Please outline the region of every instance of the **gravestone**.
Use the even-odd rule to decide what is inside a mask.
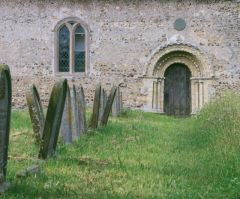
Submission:
[[[40,144],[42,135],[42,133],[44,126],[45,119],[42,105],[38,91],[35,85],[32,85],[28,91],[26,93],[26,98],[30,116],[34,133],[36,139],[36,143],[39,144]]]
[[[101,121],[101,125],[105,126],[106,125],[107,125],[108,120],[110,112],[111,112],[112,106],[116,93],[117,87],[115,86],[113,86],[111,90],[107,101],[106,106],[104,110],[104,111]]]
[[[79,93],[77,93],[77,98],[78,110],[79,120],[80,130],[80,134],[83,133],[87,132],[87,128],[86,115],[86,105],[84,92],[83,87],[80,87]]]
[[[121,88],[117,87],[116,94],[113,102],[112,109],[112,116],[114,117],[118,117],[120,115],[122,108],[122,92],[121,94],[120,89]]]
[[[104,110],[107,102],[107,93],[106,92],[102,87],[101,92],[100,105],[99,116],[99,120],[100,122],[103,115]]]
[[[0,193],[2,193],[6,191],[9,187],[9,183],[5,182],[6,178],[7,168],[8,153],[9,137],[10,128],[11,112],[12,89],[11,82],[11,77],[9,68],[5,65],[0,65]]]
[[[55,153],[59,134],[61,123],[67,92],[67,81],[66,79],[58,81],[58,82],[54,85],[49,102],[46,118],[43,132],[42,141],[39,153],[39,158],[44,159],[45,159],[49,156],[53,155]]]
[[[78,108],[77,95],[76,88],[74,84],[73,87],[71,91],[72,108],[72,116],[73,114],[72,123],[72,131],[73,129],[72,133],[74,134],[72,134],[73,140],[75,140],[79,138],[80,134],[80,130],[79,113]]]
[[[120,92],[120,110],[122,113],[123,109],[123,99],[122,92]]]
[[[60,129],[61,135],[65,144],[69,144],[72,143],[72,116],[73,118],[72,111],[72,107],[71,98],[70,89],[68,85],[67,86],[67,91],[65,103],[64,108],[62,119],[61,126],[61,131]]]
[[[101,89],[101,85],[99,85],[101,84],[97,85],[95,92],[94,102],[93,106],[93,110],[90,122],[89,128],[94,129],[96,129],[98,126],[99,111],[100,105]]]

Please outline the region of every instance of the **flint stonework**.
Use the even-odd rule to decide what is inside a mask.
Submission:
[[[85,98],[84,91],[83,87],[80,87],[79,93],[77,93],[77,99],[78,109],[79,121],[80,129],[80,133],[84,133],[87,132],[87,128],[86,115],[86,103]]]
[[[48,107],[45,124],[43,132],[43,134],[41,146],[39,154],[39,158],[44,159],[45,159],[49,156],[53,155],[55,153],[60,129],[63,112],[64,108],[67,91],[67,80],[65,79],[57,82],[54,86],[51,95]]]
[[[8,153],[9,137],[10,130],[11,110],[12,91],[11,78],[10,71],[8,66],[4,65],[0,65],[0,194],[5,192],[10,186],[9,182],[4,181],[6,180],[7,168]]]
[[[28,91],[26,93],[26,98],[30,116],[34,133],[36,139],[36,143],[40,144],[42,135],[42,133],[44,126],[45,118],[43,109],[39,94],[37,89],[35,85],[32,85]]]
[[[117,88],[116,86],[113,86],[110,92],[106,105],[103,115],[102,119],[101,120],[101,125],[105,126],[106,125],[107,125],[109,117],[110,111],[111,113],[112,106],[116,92]]]
[[[65,103],[64,110],[62,118],[61,127],[61,135],[65,144],[69,144],[72,143],[72,111],[72,106],[71,102],[70,89],[68,85],[67,88],[67,93]]]

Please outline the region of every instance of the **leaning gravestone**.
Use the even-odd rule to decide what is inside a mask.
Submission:
[[[46,159],[50,154],[50,156],[54,154],[56,150],[57,142],[59,134],[63,112],[64,108],[67,91],[67,80],[65,79],[55,83],[55,84],[52,91],[48,107],[45,123],[43,132],[42,141],[39,154],[39,158],[44,159]]]
[[[115,96],[112,107],[112,116],[114,117],[118,117],[120,115],[121,111],[121,105],[122,107],[121,102],[121,94],[120,89],[121,88],[117,87],[116,95]]]
[[[83,87],[80,87],[79,93],[77,93],[77,98],[78,110],[79,120],[80,130],[80,134],[83,133],[87,132],[86,114],[86,105],[84,92]]]
[[[75,140],[79,138],[80,136],[80,130],[79,113],[78,108],[77,95],[76,88],[74,84],[73,87],[71,91],[71,95],[72,107],[72,116],[73,114],[72,123],[72,128],[73,132],[72,137],[73,135],[73,140]]]
[[[105,90],[103,89],[101,89],[101,93],[100,104],[99,116],[99,120],[100,122],[103,115],[104,110],[107,102],[107,94]]]
[[[0,193],[2,193],[6,191],[9,187],[9,183],[5,182],[6,178],[7,168],[8,153],[9,137],[10,128],[11,110],[12,90],[11,81],[11,77],[9,68],[5,65],[0,65]]]
[[[61,127],[60,129],[61,135],[65,144],[69,144],[72,143],[72,110],[71,98],[70,89],[68,85],[67,86],[67,91],[65,103],[64,110],[62,118]]]
[[[101,125],[105,126],[105,124],[106,126],[108,121],[109,115],[111,111],[112,106],[116,92],[117,88],[116,86],[113,86],[110,92],[106,105],[101,121]]]
[[[120,107],[121,113],[123,110],[123,99],[122,92],[120,92]]]
[[[43,109],[40,98],[39,94],[35,85],[32,85],[28,91],[26,92],[26,96],[28,107],[33,129],[35,136],[37,145],[38,144],[40,144],[42,135],[42,133],[44,126],[45,119]]]
[[[98,125],[99,111],[100,105],[101,89],[101,85],[99,85],[101,84],[97,85],[95,92],[94,102],[93,106],[93,110],[90,122],[89,128],[96,129]]]

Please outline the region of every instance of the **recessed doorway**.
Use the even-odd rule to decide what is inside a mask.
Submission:
[[[171,65],[166,69],[164,76],[165,77],[164,90],[164,112],[168,115],[183,116],[190,115],[191,111],[191,84],[190,80],[191,76],[191,73],[189,69],[186,65],[180,63],[176,63]]]

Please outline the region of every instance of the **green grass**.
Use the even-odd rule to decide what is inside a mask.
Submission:
[[[240,97],[229,93],[226,97],[209,104],[197,117],[183,119],[163,116],[157,114],[127,111],[119,119],[111,119],[107,128],[100,128],[95,132],[83,136],[71,145],[58,144],[57,156],[44,163],[37,160],[38,149],[34,144],[30,122],[26,112],[14,112],[13,115],[8,168],[8,179],[11,183],[11,189],[1,198],[69,198],[126,199],[135,198],[148,199],[155,198],[188,199],[203,198],[226,199],[224,198],[235,199],[240,198]],[[35,176],[30,176],[25,179],[19,179],[15,177],[16,172],[31,165],[41,163],[41,173]],[[20,162],[16,157],[25,157]]]

